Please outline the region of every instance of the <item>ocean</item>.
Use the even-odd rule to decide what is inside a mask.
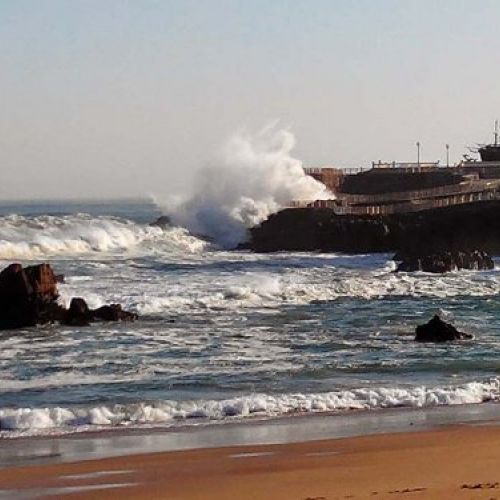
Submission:
[[[423,273],[394,273],[395,266],[389,254],[353,255],[310,253],[255,254],[245,251],[225,251],[179,227],[159,228],[148,225],[161,214],[153,202],[132,200],[109,202],[13,202],[0,204],[0,268],[16,261],[28,265],[47,261],[67,279],[59,286],[60,300],[67,304],[72,297],[82,297],[94,308],[106,303],[118,303],[141,316],[137,323],[97,324],[83,328],[54,325],[0,332],[0,438],[62,434],[97,430],[163,428],[235,423],[302,414],[346,414],[354,410],[372,412],[385,408],[421,408],[500,401],[500,270],[455,272],[440,276]],[[440,345],[415,343],[414,327],[429,320],[436,313],[463,331],[474,334],[475,340]]]

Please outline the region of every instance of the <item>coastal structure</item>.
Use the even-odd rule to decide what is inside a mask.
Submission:
[[[464,160],[452,166],[441,166],[439,162],[424,163],[419,161],[415,163],[405,162],[373,162],[370,169],[344,169],[331,167],[321,168],[306,168],[305,172],[326,185],[335,196],[330,200],[319,200],[311,202],[294,202],[292,206],[301,207],[331,208],[339,215],[384,215],[418,211],[484,201],[500,199],[500,145],[498,141],[498,121],[495,128],[495,140],[493,144],[480,145],[473,151],[479,154],[480,159],[474,159],[464,154]]]
[[[499,136],[499,124],[497,119],[495,125],[494,140],[493,144],[479,146],[477,151],[480,155],[482,162],[500,162],[500,146],[498,142]]]

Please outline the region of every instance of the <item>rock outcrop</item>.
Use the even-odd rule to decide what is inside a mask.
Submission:
[[[12,264],[0,272],[0,329],[21,328],[63,319],[64,309],[56,302],[58,295],[56,278],[49,264],[43,264],[24,268],[19,264]]]
[[[123,310],[119,304],[113,304],[101,307],[95,310],[90,310],[84,300],[80,298],[73,298],[68,310],[57,302],[58,296],[57,282],[59,281],[59,276],[55,275],[49,264],[42,264],[23,268],[21,264],[10,265],[0,272],[0,330],[21,328],[56,322],[73,326],[86,326],[95,321],[132,321],[137,319],[137,315]]]
[[[149,224],[150,226],[155,227],[166,228],[171,225],[171,220],[169,216],[165,215],[161,215],[154,221]]]
[[[123,310],[121,304],[113,304],[109,305],[106,305],[99,308],[91,311],[91,317],[93,321],[133,321],[138,319],[138,315],[127,311]]]
[[[93,310],[90,309],[84,299],[80,298],[73,298],[71,301],[70,306],[63,320],[64,324],[72,326],[88,326],[91,322],[98,321],[134,321],[139,318],[137,314],[126,311],[123,310],[120,304],[105,305]]]
[[[70,326],[89,326],[91,319],[91,312],[87,304],[83,298],[73,298],[70,303],[69,308],[64,316],[63,323]]]
[[[406,254],[398,253],[393,259],[399,262],[396,272],[404,271],[409,272],[421,271],[433,273],[444,273],[461,269],[476,270],[489,270],[494,268],[494,263],[492,259],[486,252],[478,250],[472,251],[446,251],[436,252],[430,251],[419,254]]]
[[[240,248],[261,252],[288,251],[313,251],[359,253],[386,252],[397,249],[391,240],[391,228],[379,217],[369,217],[337,216],[332,209],[324,208],[300,208],[298,209],[287,209],[272,215],[260,225],[251,229],[249,242],[240,246]]]
[[[427,324],[416,326],[416,333],[415,340],[418,342],[431,342],[438,343],[456,340],[469,340],[473,338],[473,336],[459,331],[452,325],[441,320],[439,316],[435,315]]]
[[[500,226],[497,221],[500,217],[500,201],[485,201],[417,212],[379,216],[336,215],[331,208],[310,208],[286,209],[271,216],[260,225],[251,229],[249,242],[240,247],[259,252],[290,251],[314,251],[360,253],[387,252],[396,252],[411,249],[418,253],[428,251],[431,245],[434,252],[471,250],[479,249],[491,255],[500,255]]]

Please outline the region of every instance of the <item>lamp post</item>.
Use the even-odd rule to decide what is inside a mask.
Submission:
[[[417,149],[417,164],[419,168],[420,166],[420,148],[421,144],[418,140],[416,143]]]
[[[446,166],[449,167],[449,150],[450,148],[449,144],[446,144]]]

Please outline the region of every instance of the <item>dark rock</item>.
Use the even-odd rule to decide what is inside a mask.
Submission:
[[[123,310],[120,304],[113,304],[109,305],[106,305],[92,311],[91,314],[93,320],[110,321],[134,321],[139,318],[137,314],[126,311]]]
[[[161,215],[161,216],[157,218],[154,222],[150,223],[150,226],[164,228],[171,225],[171,220],[169,219],[171,218],[166,215]]]
[[[50,265],[44,264],[23,268],[21,264],[15,263],[9,266],[0,272],[0,297],[13,296],[26,298],[35,295],[47,298],[57,298],[57,285],[55,276]]]
[[[77,298],[72,298],[68,312],[72,313],[79,316],[87,316],[90,314],[90,310],[86,302],[83,298],[75,297]]]
[[[12,264],[0,272],[0,329],[21,328],[54,321],[61,317],[62,308],[56,302],[58,295],[55,276],[49,264],[42,264],[24,268],[19,264]]]
[[[73,298],[65,317],[64,323],[73,326],[88,326],[91,322],[98,321],[134,321],[139,318],[137,314],[126,311],[123,310],[120,304],[105,305],[94,310],[90,310],[84,299],[80,298]]]
[[[27,297],[33,294],[34,290],[31,284],[29,283],[28,278],[21,265],[21,264],[13,263],[0,272],[0,297],[4,299],[9,296],[14,297]]]
[[[42,264],[38,265],[23,268],[28,280],[32,286],[33,290],[36,295],[54,299],[58,298],[57,283],[56,276],[53,271],[51,266],[48,264]]]
[[[408,272],[421,271],[435,273],[444,273],[460,269],[477,270],[488,270],[494,268],[494,263],[491,257],[484,251],[475,250],[473,251],[452,251],[426,252],[419,255],[414,253],[410,254],[406,254],[403,252],[398,252],[393,259],[400,262],[395,272],[403,271]]]
[[[64,324],[71,326],[89,326],[91,319],[91,312],[87,304],[83,298],[72,298],[69,309],[66,313],[64,320]]]
[[[260,225],[251,229],[249,243],[240,245],[239,249],[249,249],[260,252],[289,251],[316,251],[358,253],[387,252],[395,249],[393,238],[390,228],[380,217],[360,216],[338,216],[330,208],[300,208],[296,209],[286,209],[276,214],[272,215]]]
[[[12,264],[0,272],[0,329],[11,329],[36,326],[42,324],[56,322],[72,326],[87,326],[94,320],[109,321],[132,321],[138,318],[136,314],[122,310],[119,304],[104,306],[94,311],[90,310],[84,299],[80,298],[72,298],[68,311],[58,303],[57,277],[49,264],[42,264],[24,268],[19,264]]]
[[[442,321],[438,315],[435,315],[429,322],[424,325],[420,325],[416,327],[416,335],[415,340],[419,342],[433,342],[437,343],[458,340],[472,339],[474,336],[459,331],[449,323]]]
[[[332,208],[296,208],[283,210],[249,231],[250,241],[239,248],[262,252],[289,251],[313,251],[363,253],[403,251],[408,254],[407,249],[428,249],[431,243],[434,252],[482,249],[492,255],[500,255],[500,200],[492,200],[427,210],[417,212],[375,216],[359,215],[336,215]]]

